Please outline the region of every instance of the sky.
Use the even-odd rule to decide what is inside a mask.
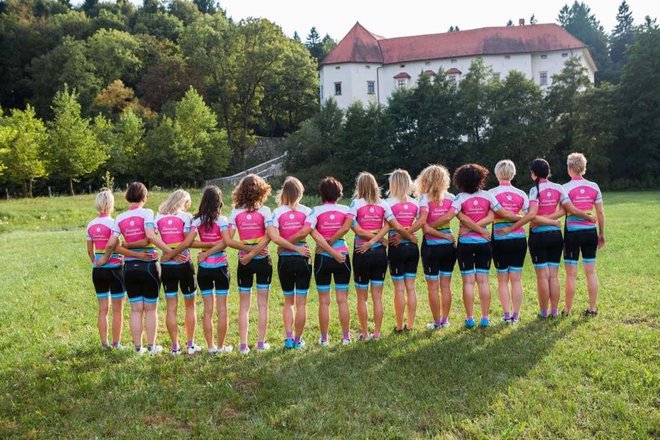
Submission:
[[[336,40],[340,40],[357,21],[373,33],[387,37],[393,37],[445,32],[453,25],[463,30],[492,26],[504,26],[510,18],[516,25],[521,17],[527,21],[534,14],[539,23],[554,23],[562,6],[567,3],[571,4],[573,0],[460,0],[456,1],[438,0],[411,0],[395,1],[373,0],[334,0],[330,1],[296,0],[220,0],[220,6],[235,20],[250,17],[263,17],[280,25],[289,37],[297,30],[303,41],[313,25],[322,36],[327,33]],[[585,0],[608,33],[613,29],[620,0]],[[646,15],[660,19],[660,0],[627,0],[636,23],[642,23]]]

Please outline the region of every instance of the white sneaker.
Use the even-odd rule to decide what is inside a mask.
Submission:
[[[150,348],[152,349],[147,348],[147,352],[152,356],[156,356],[157,355],[163,351],[163,347],[160,345],[155,345]]]
[[[219,351],[217,347],[215,346],[211,346],[213,347],[209,347],[207,353],[213,355],[218,353]]]
[[[171,355],[176,356],[180,355],[181,353],[181,349],[179,348],[175,349],[171,349]]]
[[[318,344],[322,347],[328,347],[329,345],[329,339],[326,339],[325,341],[320,337],[318,341]]]
[[[246,346],[245,348],[240,349],[240,354],[244,355],[248,355],[250,352],[250,348]]]
[[[342,345],[350,345],[352,342],[353,341],[349,338],[345,338],[343,339],[342,340]]]
[[[225,345],[218,349],[217,348],[217,352],[220,353],[225,354],[232,353],[233,351],[233,346],[229,345]]]
[[[139,349],[137,348],[134,349],[134,352],[138,355],[143,355],[147,351],[146,347],[142,346]]]
[[[268,342],[264,342],[262,348],[257,348],[257,351],[260,352],[261,352],[265,351],[270,350],[271,347],[269,343]]]
[[[198,346],[195,344],[191,345],[193,346],[187,347],[187,354],[189,355],[193,355],[201,351],[202,350],[200,346]]]

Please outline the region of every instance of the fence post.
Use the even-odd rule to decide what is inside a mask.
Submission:
[[[48,186],[48,189],[49,197],[53,198],[52,197],[52,195],[51,186]]]

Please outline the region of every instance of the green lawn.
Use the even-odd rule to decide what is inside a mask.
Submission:
[[[399,438],[421,437],[454,438],[660,438],[660,272],[658,268],[660,253],[660,192],[605,194],[608,244],[598,257],[601,288],[599,317],[588,320],[579,315],[547,322],[536,321],[535,279],[529,263],[524,272],[525,297],[521,324],[512,328],[498,323],[486,330],[463,330],[459,279],[454,272],[454,302],[449,330],[431,333],[421,329],[431,320],[423,277],[418,276],[418,330],[406,336],[393,335],[392,283],[386,283],[384,336],[382,340],[342,347],[335,304],[332,308],[331,348],[317,348],[317,294],[311,289],[306,351],[282,352],[281,293],[276,276],[271,292],[269,338],[275,349],[263,354],[217,356],[139,357],[130,352],[101,352],[96,329],[96,303],[85,253],[83,225],[93,216],[92,197],[0,201],[0,414],[0,437],[38,438],[171,437],[278,438],[340,437]],[[229,343],[237,346],[237,290],[232,278]],[[580,275],[575,311],[586,307],[585,281]],[[169,348],[162,300],[159,342]],[[256,343],[256,304],[253,306],[249,343]],[[353,335],[358,331],[354,294],[351,303]],[[147,205],[154,210],[165,195],[156,193]],[[492,317],[502,311],[494,298]],[[122,342],[130,343],[127,321]],[[203,342],[199,323],[196,340]],[[231,251],[231,268],[237,260]]]

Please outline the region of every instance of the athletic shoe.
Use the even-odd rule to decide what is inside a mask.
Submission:
[[[405,330],[405,328],[402,328],[400,329],[396,327],[393,330],[393,332],[396,334],[403,334]]]
[[[269,343],[268,342],[264,342],[262,347],[260,349],[258,346],[257,351],[258,352],[263,352],[269,350],[270,350],[271,347]]]
[[[585,317],[595,317],[598,315],[598,311],[597,309],[595,310],[586,309],[584,312]]]
[[[565,308],[563,311],[562,309],[561,316],[564,317],[568,317],[570,315],[570,311],[566,311]]]
[[[548,317],[548,315],[544,315],[539,312],[537,315],[537,318],[543,320],[547,319]]]
[[[442,328],[442,327],[434,322],[432,322],[426,324],[426,329],[431,331],[436,330]]]
[[[487,317],[482,317],[479,324],[481,328],[487,328],[490,324],[490,319]]]
[[[294,343],[294,349],[301,349],[305,348],[306,344],[304,340],[302,339],[300,339],[300,341],[296,343]]]
[[[508,318],[502,317],[501,320],[502,323],[507,324],[512,324],[513,322],[513,318]]]
[[[248,355],[250,352],[250,348],[248,347],[244,347],[246,348],[241,348],[240,350],[240,354],[244,355]]]
[[[449,327],[451,326],[449,325],[451,325],[449,321],[448,320],[446,321],[440,325],[441,330],[442,329],[445,329]]]
[[[404,324],[403,332],[405,333],[409,333],[413,331],[413,329],[411,326],[410,328],[405,325]]]
[[[365,334],[360,334],[358,338],[358,342],[362,342],[367,340],[367,336],[363,335]]]
[[[207,351],[208,354],[213,355],[217,354],[219,351],[217,347],[215,346],[211,346],[213,347],[209,347]]]
[[[342,345],[350,345],[352,342],[353,341],[349,338],[343,338],[342,341]]]
[[[221,348],[217,349],[217,353],[225,354],[232,353],[233,351],[233,346],[229,345],[223,345]]]
[[[381,336],[380,334],[370,333],[369,335],[369,339],[372,340],[379,340]]]
[[[193,346],[187,347],[187,354],[189,355],[193,355],[201,351],[201,347],[196,345],[196,344],[191,345]]]
[[[176,349],[174,348],[171,349],[171,355],[176,356],[180,355],[181,353],[181,349],[177,347]]]
[[[516,325],[520,323],[520,319],[519,317],[517,318],[511,318],[511,323],[512,325]]]
[[[139,348],[135,348],[134,352],[139,355],[143,355],[147,351],[146,347],[142,346]]]
[[[294,347],[294,339],[292,338],[286,338],[284,344],[284,349],[293,349]]]
[[[476,324],[474,318],[471,317],[471,318],[466,319],[464,324],[466,328],[470,329],[475,327]]]
[[[116,343],[111,345],[111,348],[114,349],[122,351],[127,349],[128,348],[120,343]]]
[[[318,345],[320,345],[322,347],[328,347],[329,345],[329,341],[328,339],[324,340],[320,337],[318,341]]]
[[[155,346],[147,347],[147,351],[151,356],[155,356],[162,352],[163,351],[163,347],[160,345],[153,345]]]

